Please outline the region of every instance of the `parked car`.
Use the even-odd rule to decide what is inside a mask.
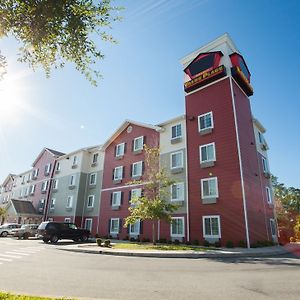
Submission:
[[[5,237],[12,234],[12,230],[16,229],[21,227],[21,224],[13,223],[7,223],[0,226],[0,235],[1,237]]]
[[[37,224],[24,224],[20,227],[22,228],[14,229],[12,231],[12,235],[19,238],[19,239],[24,238],[22,239],[27,239],[30,237],[35,237],[37,234],[37,230],[39,225]]]
[[[52,243],[57,243],[58,240],[63,239],[71,239],[75,241],[79,241],[85,242],[89,239],[90,233],[90,231],[85,229],[77,228],[76,224],[70,223],[63,223],[50,221],[46,221],[41,223],[38,228],[38,236],[41,237],[44,242],[47,243],[50,241]]]

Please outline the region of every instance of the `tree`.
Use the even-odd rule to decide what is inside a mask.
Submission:
[[[12,36],[22,45],[19,50],[19,61],[27,63],[34,70],[38,67],[42,67],[45,71],[48,77],[52,68],[63,68],[66,62],[74,63],[77,70],[83,74],[93,85],[96,85],[96,80],[100,75],[99,71],[93,69],[92,67],[96,62],[96,60],[105,58],[102,51],[98,49],[98,44],[99,40],[112,42],[116,42],[112,36],[105,31],[111,28],[112,23],[120,19],[118,13],[121,8],[111,6],[111,0],[62,0],[58,1],[50,0],[6,0],[0,2],[0,38],[8,36]],[[0,72],[5,69],[6,62],[3,56],[0,56]]]
[[[146,170],[143,182],[138,182],[143,184],[144,194],[140,197],[136,197],[131,200],[131,207],[129,207],[130,216],[126,217],[124,227],[128,227],[130,224],[134,224],[139,221],[148,220],[152,221],[152,241],[154,245],[156,243],[155,224],[160,220],[164,220],[171,224],[171,214],[178,209],[178,205],[169,203],[167,200],[169,194],[168,189],[174,182],[168,177],[163,169],[159,170],[159,148],[149,148],[146,146],[144,147],[145,153]]]
[[[2,224],[6,215],[6,209],[2,207],[0,207],[0,226]]]

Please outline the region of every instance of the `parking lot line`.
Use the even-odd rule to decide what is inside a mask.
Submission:
[[[5,258],[1,258],[0,256],[0,259],[1,261],[10,262],[13,260],[11,259]]]
[[[0,252],[0,257],[4,257],[5,259],[5,257],[10,258],[14,258],[18,259],[23,258],[21,256],[17,256],[13,255],[1,254]]]
[[[28,256],[29,254],[30,253],[25,253],[14,251],[6,251],[5,253],[9,254],[13,254],[13,255],[15,254],[19,255],[23,255]]]

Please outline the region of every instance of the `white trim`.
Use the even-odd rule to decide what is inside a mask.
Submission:
[[[121,191],[116,191],[118,192],[113,192],[111,197],[112,197],[111,205],[112,207],[116,207],[121,205],[121,201],[122,193]],[[117,199],[114,199],[115,195],[117,195],[116,198]],[[114,200],[117,200],[115,204],[114,201]]]
[[[71,176],[70,174],[69,186],[75,186],[76,176],[77,175],[72,174]]]
[[[200,163],[210,162],[212,161],[216,161],[216,155],[215,142],[212,142],[212,143],[201,145],[199,147]],[[213,158],[211,159],[203,160],[202,155],[202,148],[206,147],[206,149],[209,145],[210,146],[213,145]]]
[[[110,233],[114,234],[118,234],[120,230],[120,218],[111,218],[110,221]],[[116,227],[118,227],[117,231],[112,231],[112,221],[116,221],[118,222],[118,226]]]
[[[182,138],[182,124],[180,123],[178,123],[171,126],[171,141],[172,140],[179,138]],[[181,131],[180,135],[175,135],[177,136],[173,137],[172,134],[173,136],[173,129],[175,126],[176,130],[175,128],[176,134],[177,134],[177,127],[180,126],[180,133]]]
[[[263,156],[261,156],[262,160],[263,172],[268,173],[269,171],[268,161],[267,158],[266,158]]]
[[[137,177],[142,176],[143,170],[143,161],[140,161],[136,162],[132,164],[131,177]],[[133,174],[134,170],[134,168],[135,166],[139,166],[140,168],[140,170],[139,174]]]
[[[265,188],[267,200],[268,203],[271,204],[273,203],[273,201],[272,197],[273,199],[270,187],[266,186]]]
[[[178,219],[182,220],[182,232],[184,233],[180,234],[174,234],[172,233],[172,229],[173,223],[170,224],[170,236],[173,237],[184,237],[185,235],[185,230],[184,217],[172,217],[171,219],[173,220]]]
[[[122,180],[123,178],[123,166],[118,166],[114,168],[114,176],[113,180]],[[117,174],[116,170],[119,169],[121,169],[121,177],[116,178],[116,172]]]
[[[68,197],[67,195],[67,199],[66,208],[72,208],[73,206],[73,195],[69,195]]]
[[[183,167],[183,158],[184,160],[183,151],[181,150],[179,151],[178,151],[170,153],[170,169],[184,168]],[[173,155],[177,155],[175,154],[181,154],[181,165],[177,166],[173,167],[175,166],[172,166],[172,159]]]
[[[205,113],[198,116],[198,132],[199,132],[209,129],[213,129],[214,127],[213,112],[211,111],[206,113]],[[200,119],[201,117],[205,117],[206,115],[210,115],[211,117],[211,126],[203,128],[200,128]]]
[[[101,189],[101,192],[107,191],[116,190],[127,188],[133,187],[142,186],[148,183],[149,182],[145,182],[141,183],[135,184],[130,185],[130,184],[122,186],[113,187],[109,188]]]
[[[201,197],[202,199],[217,198],[219,197],[218,186],[218,178],[216,177],[208,177],[210,178],[205,178],[201,179]],[[216,194],[214,195],[204,195],[203,192],[204,192],[203,183],[207,181],[211,181],[214,180],[215,182],[215,186]]]
[[[175,183],[170,186],[171,202],[182,201],[184,201],[184,197],[185,189],[184,182],[177,182]],[[182,197],[177,198],[173,198],[173,186],[179,186],[181,190]]]
[[[55,206],[56,198],[51,198],[50,203],[49,209],[52,210],[56,209],[55,208]]]
[[[144,136],[141,136],[134,138],[133,149],[134,152],[137,151],[143,150],[144,144]],[[142,146],[140,148],[136,148],[136,141],[140,139],[142,139]]]
[[[87,200],[87,208],[93,208],[94,206],[95,199],[95,195],[93,193],[92,195],[88,195]],[[89,199],[92,198],[92,205],[89,205]]]
[[[90,231],[91,233],[93,224],[93,219],[91,218],[86,218],[85,221],[84,228]],[[86,222],[87,224],[87,221],[90,221],[91,226],[90,227],[92,228],[87,228],[86,224],[87,226]]]
[[[202,220],[203,236],[205,238],[221,238],[221,230],[220,215],[208,215],[206,216],[202,216]],[[220,234],[216,235],[206,235],[205,230],[205,219],[211,219],[213,218],[217,218],[218,220],[218,233]]]
[[[115,149],[116,154],[115,152],[115,157],[119,157],[124,156],[125,152],[125,142],[121,143],[120,143],[116,145],[116,151]],[[122,153],[118,154],[118,148],[121,147],[120,149],[122,149]]]
[[[91,173],[90,176],[89,181],[89,185],[96,185],[97,181],[97,173]],[[93,184],[91,181],[93,175],[94,175],[95,176],[95,180]]]
[[[247,210],[246,199],[244,183],[243,170],[242,162],[241,158],[241,154],[239,137],[239,133],[237,125],[237,118],[235,105],[235,101],[232,82],[232,77],[230,77],[230,86],[232,99],[232,103],[234,116],[235,129],[236,133],[237,146],[239,161],[240,170],[241,182],[242,194],[245,223],[246,235],[247,244],[247,248],[250,248],[250,243],[249,232],[248,221]]]
[[[137,188],[135,189],[131,189],[130,193],[131,192],[130,202],[133,198],[133,194],[135,193],[139,194],[134,197],[140,198],[142,194],[142,189],[141,188]]]
[[[140,220],[138,220],[133,224],[129,224],[129,235],[139,235],[140,233]],[[134,232],[131,232],[131,229],[133,225],[138,225],[137,228],[138,230]]]

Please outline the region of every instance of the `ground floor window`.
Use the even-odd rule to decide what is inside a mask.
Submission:
[[[119,220],[120,222],[119,218],[112,218],[110,221],[110,233],[116,234],[119,233]]]
[[[133,224],[130,224],[129,227],[129,233],[132,235],[136,235],[140,234],[140,222],[139,220]]]
[[[86,218],[88,219],[85,219],[85,224],[84,228],[90,231],[92,231],[92,221],[94,221],[90,218]]]
[[[183,237],[184,235],[184,217],[172,217],[171,230],[171,236],[174,237]]]
[[[203,234],[204,238],[219,238],[221,237],[221,233],[220,216],[216,216],[218,215],[214,216],[203,216]]]

